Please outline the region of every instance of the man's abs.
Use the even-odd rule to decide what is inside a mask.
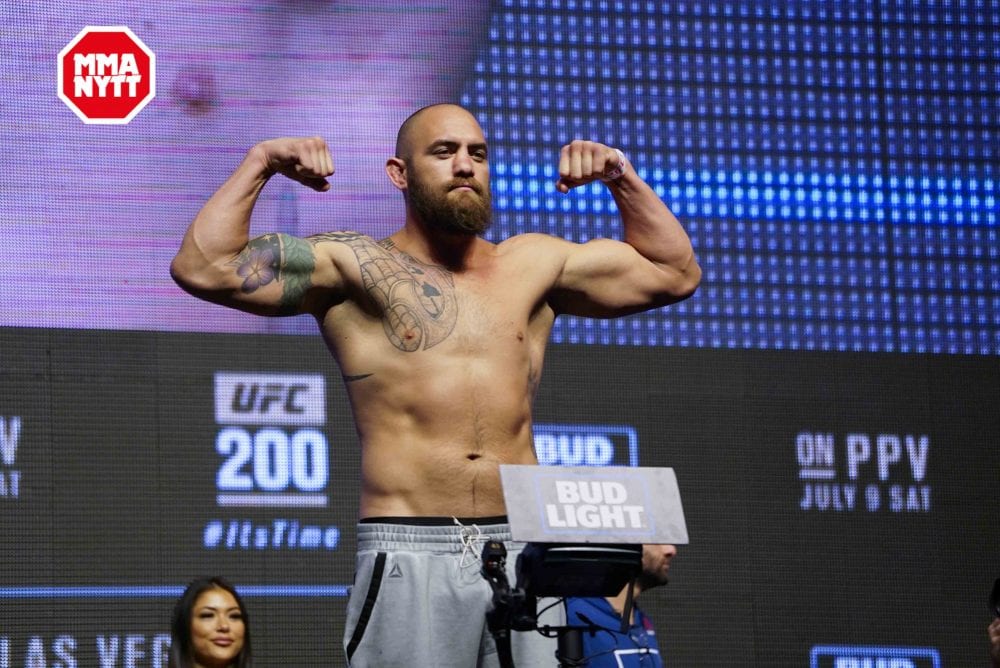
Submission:
[[[483,447],[472,447],[459,441],[417,442],[401,437],[393,442],[367,443],[363,445],[362,464],[362,492],[360,510],[361,517],[393,516],[438,516],[477,517],[501,515],[506,513],[498,469],[501,464],[537,464],[530,437],[520,437],[511,442]]]

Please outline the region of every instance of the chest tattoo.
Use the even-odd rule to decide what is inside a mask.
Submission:
[[[457,303],[452,273],[443,268],[423,263],[403,252],[390,250],[393,246],[391,242],[380,245],[360,233],[336,232],[310,238],[340,242],[350,247],[358,261],[365,290],[382,311],[384,332],[393,346],[405,352],[412,352],[433,347],[448,337],[454,329],[457,319]]]

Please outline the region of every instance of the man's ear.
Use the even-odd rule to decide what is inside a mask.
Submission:
[[[385,170],[390,180],[397,189],[404,190],[407,188],[407,182],[406,165],[405,161],[397,157],[391,157],[386,161]]]

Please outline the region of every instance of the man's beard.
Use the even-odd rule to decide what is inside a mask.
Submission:
[[[471,179],[453,179],[442,192],[421,181],[411,170],[408,181],[408,193],[409,203],[421,221],[428,226],[445,232],[480,235],[491,226],[491,197],[488,185],[484,187]],[[458,186],[469,186],[480,197],[476,197],[469,193],[461,193],[455,197],[449,197],[450,192]]]
[[[653,573],[643,572],[639,575],[637,583],[639,586],[641,591],[645,591],[657,587],[667,585],[669,582],[669,577],[658,573]]]

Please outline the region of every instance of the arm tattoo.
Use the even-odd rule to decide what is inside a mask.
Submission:
[[[313,236],[310,240],[334,241],[346,244],[352,249],[358,261],[365,290],[381,309],[384,332],[393,346],[407,353],[430,348],[447,338],[453,330],[457,319],[457,304],[452,273],[440,267],[425,264],[407,254],[394,249],[394,244],[387,239],[377,244],[367,236],[351,232],[336,232]]]
[[[282,294],[278,310],[279,315],[289,315],[297,313],[306,293],[311,286],[311,277],[315,267],[315,259],[311,245],[302,239],[286,234],[267,234],[249,241],[247,246],[231,264],[235,266],[237,274],[244,279],[241,288],[242,293],[249,294],[274,281],[282,283]]]

